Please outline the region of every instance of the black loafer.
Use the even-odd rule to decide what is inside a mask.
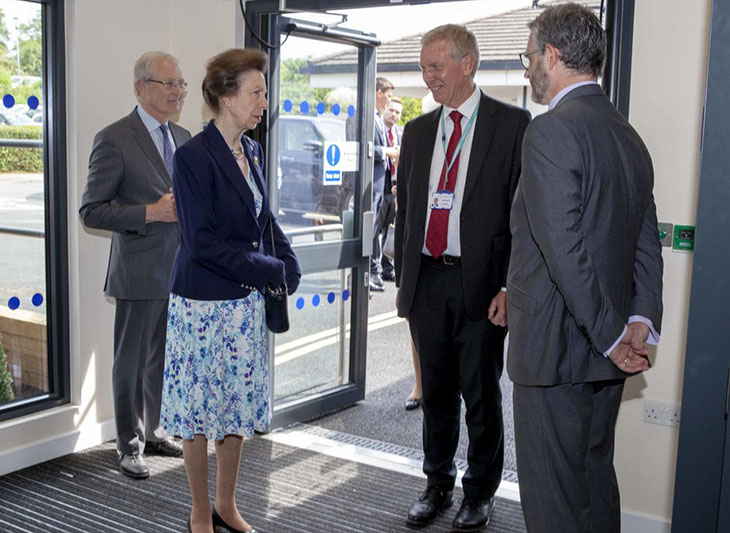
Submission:
[[[145,479],[149,477],[150,472],[143,455],[138,454],[122,454],[119,458],[119,466],[122,473],[127,476],[134,479]]]
[[[408,398],[405,403],[405,409],[409,411],[414,410],[420,407],[422,399],[420,398]]]
[[[157,442],[147,442],[145,446],[145,454],[154,454],[172,457],[181,457],[183,454],[183,448],[181,442],[172,438],[171,438]]]
[[[407,523],[412,526],[420,527],[428,525],[436,519],[439,513],[448,508],[453,504],[453,500],[452,491],[443,492],[438,486],[433,486],[426,489],[421,495],[417,501],[412,504],[409,510],[407,518]]]
[[[452,526],[454,532],[473,532],[481,530],[488,524],[495,505],[495,501],[494,497],[475,500],[465,497],[460,508],[455,517]]]

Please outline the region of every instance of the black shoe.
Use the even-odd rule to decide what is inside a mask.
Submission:
[[[433,486],[426,489],[421,495],[417,501],[412,504],[409,510],[407,518],[407,523],[412,526],[426,526],[436,519],[440,512],[450,507],[453,503],[452,491],[443,492],[438,486]]]
[[[235,529],[227,524],[218,513],[214,507],[212,511],[212,515],[213,525],[214,531],[221,531],[216,529],[216,527],[221,527],[231,533],[256,533],[256,529],[246,530],[241,530]]]
[[[409,411],[417,409],[421,405],[422,399],[420,398],[408,398],[405,403],[405,409]]]
[[[134,479],[144,479],[149,477],[150,473],[148,466],[147,466],[143,455],[137,454],[122,454],[119,459],[119,466],[122,473],[127,476]]]
[[[452,525],[455,532],[472,532],[479,531],[488,524],[495,505],[495,498],[493,497],[475,500],[465,497],[460,508],[455,517]]]
[[[183,454],[182,442],[172,438],[170,438],[165,440],[157,442],[147,442],[145,446],[145,454],[154,454],[172,457],[181,457]]]
[[[392,272],[383,272],[381,276],[382,281],[394,282],[395,280],[395,274]]]

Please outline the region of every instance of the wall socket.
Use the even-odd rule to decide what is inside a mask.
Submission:
[[[644,398],[644,413],[643,418],[644,422],[654,424],[679,428],[680,418],[680,406],[676,404]]]

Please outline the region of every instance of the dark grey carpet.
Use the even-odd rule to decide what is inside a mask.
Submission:
[[[0,478],[0,529],[3,533],[38,532],[184,532],[189,508],[189,495],[182,460],[151,456],[148,460],[153,476],[146,481],[135,481],[121,475],[116,466],[116,454],[112,442],[101,446],[19,471]],[[404,516],[416,492],[414,479],[401,474],[291,447],[256,437],[245,442],[236,500],[245,518],[261,533],[391,533],[407,532]],[[500,499],[487,531],[508,533],[525,531],[519,504]],[[447,531],[456,511],[452,508],[423,532]],[[211,474],[214,468],[214,456],[210,455]]]
[[[422,419],[421,410],[406,412],[403,405],[413,386],[413,374],[408,326],[403,322],[396,325],[368,332],[366,397],[363,401],[349,408],[308,423],[332,430],[382,441],[420,450],[422,446]],[[501,386],[503,397],[503,414],[505,430],[505,479],[516,482],[516,462],[514,448],[514,438],[512,406],[512,384],[505,372],[502,377]],[[386,292],[374,293],[370,301],[369,316],[373,316],[393,311],[395,307],[395,288],[393,283],[386,283]],[[463,403],[459,446],[456,456],[457,460],[466,461],[468,441],[464,417]]]

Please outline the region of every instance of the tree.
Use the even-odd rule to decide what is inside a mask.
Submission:
[[[42,50],[41,46],[42,30],[42,21],[40,9],[30,22],[20,26],[20,54],[21,72],[26,75],[38,76],[42,76]]]
[[[402,97],[401,99],[403,102],[403,107],[400,121],[399,122],[400,125],[405,125],[408,121],[421,115],[422,113],[421,100],[417,98],[407,97]]]
[[[12,63],[9,54],[10,35],[7,27],[6,26],[5,15],[2,9],[0,9],[0,71],[9,70]]]
[[[7,359],[2,344],[2,338],[0,335],[0,405],[8,402],[14,400],[14,394],[12,386],[13,384],[13,380],[7,365]]]

